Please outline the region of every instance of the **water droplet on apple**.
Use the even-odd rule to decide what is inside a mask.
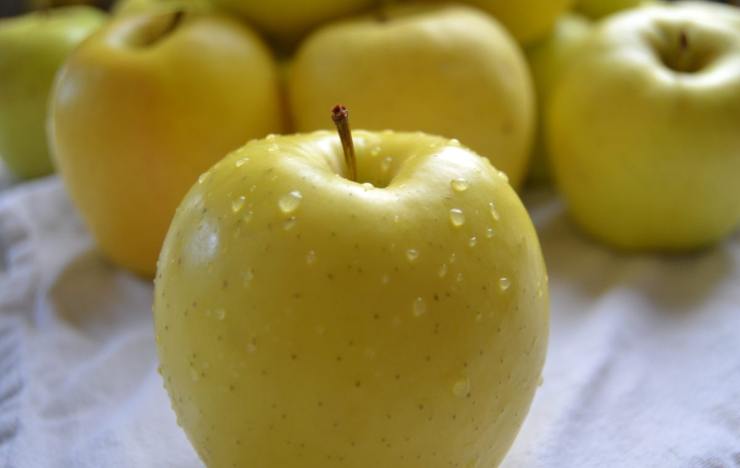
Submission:
[[[441,278],[445,277],[447,274],[448,269],[447,264],[442,264],[439,269],[438,272],[438,276]]]
[[[252,353],[256,352],[257,348],[256,344],[252,341],[251,341],[247,343],[246,348],[246,349],[248,353]]]
[[[462,226],[465,222],[465,218],[464,214],[462,210],[458,208],[452,208],[449,213],[449,217],[450,221],[453,226],[458,227]]]
[[[306,255],[306,263],[310,265],[314,264],[316,260],[316,254],[314,250],[309,250],[309,251]]]
[[[214,311],[214,315],[216,319],[220,320],[224,320],[226,313],[224,309],[223,308],[219,308]]]
[[[248,287],[251,283],[254,277],[254,274],[252,270],[247,270],[242,273],[242,282],[245,287]]]
[[[377,157],[379,154],[381,150],[382,149],[378,146],[376,146],[371,149],[370,154],[373,157]]]
[[[239,196],[239,197],[233,200],[232,201],[231,207],[233,212],[236,213],[240,211],[243,207],[245,203],[246,197],[244,196]]]
[[[481,322],[483,319],[483,313],[480,312],[476,314],[475,318],[476,322]]]
[[[390,277],[388,274],[384,274],[381,278],[382,285],[383,284],[388,284],[390,281]]]
[[[511,284],[510,280],[506,277],[501,277],[499,280],[499,288],[502,292],[508,290]]]
[[[245,163],[249,161],[249,157],[245,157],[240,159],[235,162],[235,167],[239,168],[240,167],[244,165]]]
[[[492,227],[488,227],[486,231],[486,237],[489,238],[489,239],[494,237],[495,233],[494,229]]]
[[[395,214],[393,218],[393,222],[397,224],[400,220],[400,216],[397,214]]]
[[[419,255],[419,252],[415,249],[411,248],[406,251],[406,258],[407,258],[409,262],[414,262],[418,259]]]
[[[276,135],[272,133],[270,133],[264,138],[268,141],[274,141],[276,139]]]
[[[469,239],[468,243],[469,247],[473,248],[474,247],[477,245],[477,238],[476,236],[473,236]]]
[[[463,192],[467,190],[469,186],[469,184],[467,180],[463,178],[455,178],[457,179],[453,179],[450,183],[452,189],[456,192]]]
[[[274,153],[278,151],[279,150],[279,146],[276,144],[271,144],[270,146],[269,144],[267,151],[270,153]],[[272,176],[275,177],[277,176]]]
[[[200,378],[200,375],[197,370],[193,367],[190,368],[190,373],[191,379],[193,382],[197,382]]]
[[[385,157],[381,162],[381,171],[385,173],[386,172],[388,172],[390,168],[393,161],[392,157]]]
[[[489,210],[493,219],[497,221],[501,218],[496,208],[495,204],[491,201],[488,205],[489,205]]]
[[[460,283],[463,281],[464,277],[462,272],[459,272],[456,276],[456,280],[459,284]]]
[[[284,221],[283,225],[283,229],[287,231],[292,229],[295,225],[297,222],[297,218],[293,216]]]
[[[414,301],[412,310],[414,317],[420,317],[426,313],[427,308],[425,300],[421,297],[417,297]]]
[[[209,172],[203,172],[198,178],[198,182],[199,184],[203,184],[207,179],[209,176]]]
[[[454,383],[452,387],[452,391],[453,395],[459,398],[467,397],[470,391],[471,385],[469,378],[465,377],[458,380]]]
[[[302,195],[299,191],[295,190],[284,195],[279,199],[278,204],[280,211],[285,214],[289,214],[295,211],[299,206],[302,200]]]

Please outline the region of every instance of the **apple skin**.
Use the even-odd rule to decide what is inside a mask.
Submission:
[[[578,49],[591,28],[591,23],[584,17],[575,13],[567,13],[560,17],[550,35],[525,50],[536,92],[538,109],[537,118],[537,130],[531,158],[528,182],[535,184],[544,184],[550,180],[549,158],[546,146],[544,132],[544,116],[549,106],[549,98],[551,91],[566,67],[577,55]]]
[[[537,237],[527,213],[503,174],[457,142],[424,134],[355,131],[359,181],[375,184],[358,184],[343,177],[342,151],[337,135],[323,131],[311,134],[279,137],[250,142],[205,173],[181,203],[163,246],[155,286],[154,318],[162,375],[180,423],[206,465],[215,467],[242,466],[294,468],[330,468],[496,466],[509,448],[529,408],[545,358],[548,327],[547,276]],[[466,221],[456,228],[449,217],[452,208],[462,209]],[[464,179],[466,188],[455,186],[454,179]]]
[[[0,155],[11,171],[18,177],[25,179],[46,175],[53,172],[46,137],[47,103],[55,74],[73,49],[105,21],[106,15],[100,11],[89,7],[68,7],[44,12],[36,12],[0,21]]]
[[[243,0],[212,0],[214,5],[233,12],[241,16],[260,30],[283,45],[294,43],[313,28],[328,21],[360,12],[378,4],[381,0],[275,0],[265,1]]]
[[[123,15],[136,14],[148,12],[164,12],[179,9],[183,9],[189,12],[208,13],[216,11],[209,0],[119,0],[113,4],[113,14],[118,16]]]
[[[526,174],[535,121],[533,86],[523,55],[514,41],[494,19],[472,7],[424,5],[388,7],[383,20],[370,16],[335,23],[313,33],[299,49],[290,70],[288,81],[288,99],[295,128],[302,132],[328,128],[331,123],[326,117],[325,109],[338,102],[345,103],[353,112],[354,126],[370,130],[392,129],[406,131],[421,131],[458,139],[506,173],[516,189]]]
[[[71,196],[103,252],[116,263],[142,275],[153,276],[157,256],[175,208],[201,172],[249,139],[283,130],[276,66],[268,49],[250,29],[230,18],[218,15],[185,15],[173,32],[165,33],[175,15],[160,13],[121,17],[111,22],[72,54],[56,81],[51,106],[50,138],[59,170]]]
[[[547,36],[552,29],[559,16],[569,10],[575,0],[464,0],[464,3],[471,4],[488,12],[498,19],[521,44],[530,44]]]
[[[633,9],[649,2],[652,0],[576,0],[575,7],[576,11],[594,20],[598,20],[623,10]]]
[[[666,6],[651,6],[609,17],[593,30],[578,58],[567,70],[556,87],[547,119],[548,142],[557,183],[568,203],[573,219],[591,234],[607,243],[624,249],[673,251],[697,248],[718,241],[736,228],[740,222],[740,130],[740,73],[740,32],[729,23],[710,15],[700,15],[690,9]],[[681,31],[686,34],[686,52],[681,53]]]

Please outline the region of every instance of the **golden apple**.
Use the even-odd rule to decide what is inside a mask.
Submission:
[[[575,0],[463,0],[467,3],[473,4],[496,17],[513,35],[520,43],[529,44],[545,37],[552,29],[558,17],[569,9]]]
[[[161,253],[155,287],[155,325],[162,375],[180,423],[206,465],[215,467],[310,468],[426,467],[431,468],[496,466],[509,448],[529,408],[545,358],[548,323],[547,275],[535,232],[524,207],[500,171],[455,141],[418,133],[354,132],[357,180],[350,180],[337,134],[320,132],[252,141],[204,173],[179,206]]]
[[[736,228],[740,222],[740,130],[740,31],[722,16],[678,6],[650,6],[609,17],[590,33],[578,58],[567,69],[556,86],[547,118],[549,146],[556,180],[569,205],[572,216],[587,232],[612,245],[626,249],[677,250],[692,249],[718,241]]]
[[[177,12],[120,17],[92,37],[72,55],[57,79],[51,105],[50,140],[64,182],[102,251],[116,263],[143,275],[152,275],[159,250],[175,208],[189,187],[201,172],[249,139],[282,130],[276,67],[272,56],[258,37],[245,26],[227,17],[216,15],[188,15]]]
[[[238,14],[272,38],[283,44],[294,42],[315,27],[330,20],[357,13],[377,4],[382,0],[272,0],[266,1],[244,0],[212,0],[214,4]]]
[[[546,182],[550,179],[549,158],[547,153],[544,135],[544,115],[548,110],[550,93],[563,71],[572,60],[577,57],[578,47],[591,29],[590,22],[583,16],[574,13],[570,13],[561,16],[556,23],[553,31],[548,37],[525,50],[535,86],[538,107],[537,130],[530,166],[529,181],[536,184]]]
[[[101,11],[92,8],[79,6],[62,8],[43,12],[34,12],[21,16],[0,20],[0,155],[12,173],[21,178],[30,178],[53,173],[46,137],[47,104],[54,77],[72,50],[105,21],[106,17]]]
[[[518,187],[526,171],[534,128],[534,101],[531,81],[523,55],[513,40],[495,20],[473,8],[461,6],[422,5],[388,7],[382,17],[368,16],[335,23],[315,32],[301,46],[291,67],[288,82],[288,96],[293,122],[297,131],[310,131],[328,127],[324,109],[338,102],[345,102],[356,114],[355,125],[371,130],[392,129],[410,131],[423,131],[457,139],[488,159],[508,175],[514,187]]]

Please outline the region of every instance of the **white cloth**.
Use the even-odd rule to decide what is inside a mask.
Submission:
[[[630,255],[615,253],[582,237],[567,221],[561,203],[550,193],[538,192],[527,197],[541,237],[551,279],[552,329],[544,380],[523,429],[504,463],[504,468],[527,467],[676,467],[719,468],[740,466],[740,235],[710,250],[683,256]],[[202,466],[176,422],[159,377],[151,321],[151,285],[101,260],[56,177],[11,188],[0,196],[0,467],[17,468],[193,468]]]

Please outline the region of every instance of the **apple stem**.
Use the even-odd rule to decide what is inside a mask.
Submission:
[[[353,142],[349,121],[349,113],[346,107],[342,105],[337,105],[333,107],[331,114],[332,119],[337,129],[342,145],[346,167],[349,173],[349,178],[353,181],[357,182],[357,173],[355,152]]]

